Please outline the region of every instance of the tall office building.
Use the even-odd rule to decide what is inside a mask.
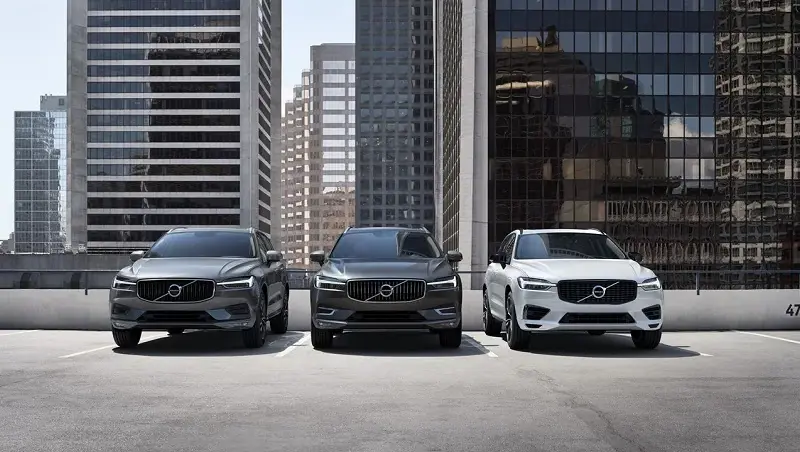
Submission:
[[[791,164],[797,143],[785,137],[794,135],[791,108],[798,90],[792,64],[791,2],[693,0],[679,1],[593,1],[437,0],[437,40],[443,44],[437,55],[438,121],[443,127],[436,148],[441,157],[443,232],[445,247],[472,250],[461,263],[463,269],[484,269],[491,251],[512,246],[506,235],[516,228],[566,227],[597,228],[612,234],[627,250],[642,252],[646,264],[659,273],[668,288],[694,288],[697,280],[687,270],[701,271],[701,285],[709,288],[791,286],[791,280],[769,280],[753,272],[749,281],[735,281],[719,275],[743,270],[790,269],[798,263],[797,163]]]
[[[298,268],[311,268],[309,253],[318,250],[329,251],[343,229],[355,223],[355,88],[356,84],[355,65],[355,46],[351,44],[324,44],[311,47],[311,69],[302,73],[302,84],[294,89],[293,99],[286,103],[282,124],[281,170],[282,192],[281,225],[285,256],[288,265]]]
[[[281,0],[70,0],[68,56],[69,158],[68,175],[72,244],[85,244],[90,251],[126,251],[145,248],[171,228],[179,226],[233,226],[254,227],[276,237],[278,215],[273,215],[272,174],[278,174],[271,156],[279,141],[281,49]]]
[[[66,96],[41,96],[39,111],[15,111],[14,197],[15,201],[14,216],[14,252],[19,253],[62,253],[68,248],[66,237],[68,216],[66,208],[67,124]]]
[[[426,227],[432,232],[436,231],[435,174],[434,143],[435,138],[434,115],[434,59],[433,0],[356,0],[356,20],[357,126],[358,146],[356,154],[357,224],[363,226],[399,226]]]
[[[718,230],[725,241],[724,252],[735,270],[756,266],[767,270],[800,268],[800,212],[798,204],[800,197],[800,159],[797,154],[800,132],[800,115],[797,111],[797,98],[800,94],[800,77],[797,71],[800,54],[800,41],[797,34],[797,2],[788,0],[752,1],[725,0],[720,2],[721,14],[717,23],[715,69],[719,74],[716,80],[717,106],[715,125],[717,140],[716,170],[726,201],[722,213],[727,222]],[[739,273],[730,275],[729,282],[736,287],[759,285],[769,288],[791,285],[792,278],[785,275],[764,275]]]

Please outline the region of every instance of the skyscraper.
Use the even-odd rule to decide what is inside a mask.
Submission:
[[[272,184],[272,154],[279,142],[281,46],[281,0],[73,0],[69,2],[68,85],[69,128],[69,181],[72,242],[94,251],[126,251],[145,248],[173,226],[252,226],[274,236],[273,226],[279,216],[273,215]]]
[[[702,273],[702,287],[747,288],[791,286],[791,281],[766,281],[753,271],[749,280],[720,277],[727,272],[792,268],[798,264],[797,164],[791,117],[794,98],[799,95],[792,64],[791,2],[693,0],[681,1],[593,1],[437,0],[437,38],[443,45],[436,60],[440,101],[436,116],[443,129],[436,148],[442,159],[444,246],[472,251],[461,263],[464,269],[481,270],[511,231],[520,228],[576,227],[601,229],[612,235],[627,250],[643,253],[646,265],[658,272],[669,289],[695,288],[696,281],[687,269]]]
[[[311,47],[311,69],[302,73],[302,84],[295,87],[293,99],[286,103],[282,123],[281,170],[282,192],[281,225],[285,257],[288,265],[298,268],[310,268],[309,253],[318,250],[329,251],[343,229],[355,223],[355,48],[353,44],[323,44]]]
[[[14,249],[16,253],[63,253],[68,246],[66,240],[67,224],[68,220],[66,206],[67,126],[66,98],[62,96],[48,96],[41,96],[39,111],[15,111],[14,197],[15,201]]]
[[[356,80],[357,122],[356,183],[357,205],[356,224],[363,226],[399,226],[426,227],[433,233],[436,227],[436,208],[434,192],[436,184],[434,152],[435,129],[434,124],[434,57],[433,0],[386,0],[382,1],[356,0]]]

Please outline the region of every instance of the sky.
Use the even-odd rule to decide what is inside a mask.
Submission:
[[[0,240],[6,239],[13,230],[14,222],[14,169],[14,140],[13,119],[14,111],[39,109],[39,97],[45,94],[66,95],[66,40],[67,0],[3,1],[4,23],[0,30],[0,59],[5,67],[0,80],[0,183]],[[309,67],[310,46],[326,43],[353,43],[355,39],[355,0],[283,0],[282,100],[291,99],[292,87],[300,83],[302,71]]]

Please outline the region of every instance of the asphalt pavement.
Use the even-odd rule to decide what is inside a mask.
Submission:
[[[653,351],[636,350],[627,335],[608,334],[599,338],[581,334],[537,336],[528,352],[511,351],[502,339],[467,332],[460,350],[441,350],[436,336],[424,333],[351,333],[336,339],[334,350],[318,351],[311,347],[307,331],[269,336],[269,345],[257,350],[243,349],[238,334],[197,332],[170,337],[160,333],[145,333],[140,347],[126,352],[115,348],[109,332],[0,330],[0,452],[72,451],[222,451],[487,452],[491,451],[692,452],[795,452],[799,450],[800,331],[665,333],[661,347]]]

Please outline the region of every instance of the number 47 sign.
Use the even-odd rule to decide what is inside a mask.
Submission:
[[[786,312],[787,315],[796,317],[800,315],[800,304],[790,304],[787,309]]]

